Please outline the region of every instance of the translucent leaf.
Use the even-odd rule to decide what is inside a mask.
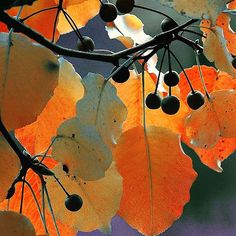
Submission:
[[[89,181],[85,182],[84,180],[77,178],[76,180],[72,178],[72,179],[63,171],[61,165],[55,166],[54,171],[62,183],[69,193],[73,194],[77,194],[81,197],[83,201],[83,205],[81,209],[77,212],[71,212],[67,210],[64,203],[66,198],[66,196],[62,191],[60,187],[53,178],[47,178],[47,184],[50,196],[58,196],[53,199],[52,203],[56,218],[66,225],[70,225],[75,230],[86,231],[91,231],[100,228],[105,228],[109,225],[111,218],[115,215],[118,210],[120,205],[120,201],[122,193],[122,179],[117,170],[114,163],[113,163],[107,171],[105,177],[99,180],[95,181]]]
[[[117,16],[117,18],[111,24],[107,24],[106,29],[110,38],[111,39],[115,39],[115,38],[119,40],[125,45],[127,45],[126,41],[131,39],[133,42],[133,46],[136,44],[141,44],[150,40],[152,37],[148,35],[144,32],[143,26],[144,26],[142,22],[139,18],[134,15],[128,14],[124,14],[126,15]]]
[[[83,0],[77,1],[73,0],[69,0],[64,3],[65,10],[70,16],[73,20],[78,28],[80,28],[86,25],[88,21],[98,14],[100,7],[101,4],[99,0]],[[61,34],[64,34],[72,31],[71,27],[62,13],[61,13],[59,17],[59,21],[57,27],[57,28]],[[56,3],[59,0],[55,0]]]
[[[120,135],[122,131],[122,126],[127,116],[127,110],[125,106],[117,95],[116,93],[116,89],[110,82],[105,80],[101,75],[95,74],[89,74],[84,78],[82,82],[85,88],[85,94],[84,98],[80,100],[77,104],[77,117],[81,123],[88,125],[92,125],[96,126],[105,143],[111,147],[115,144]]]
[[[124,103],[128,110],[128,116],[124,124],[123,131],[125,131],[129,129],[143,124],[143,118],[142,95],[142,82],[140,76],[132,72],[130,78],[125,84],[125,86],[121,84],[114,83],[117,89],[117,93],[120,98]],[[173,131],[179,133],[183,128],[184,120],[188,112],[188,108],[181,102],[181,109],[176,115],[170,116],[166,115],[161,109],[155,110],[151,110],[146,107],[146,122],[148,125],[152,125],[164,127],[167,127]],[[148,73],[145,73],[145,98],[149,93],[153,93],[155,89],[155,84],[153,80]]]
[[[80,122],[78,118],[74,118],[64,122],[58,129],[57,134],[56,140],[53,145],[53,150],[52,154],[55,159],[56,160],[61,162],[68,167],[70,174],[76,177],[79,177],[85,180],[96,180],[100,178],[104,177],[106,171],[109,167],[112,161],[112,155],[110,149],[106,146],[97,130],[94,126],[90,125],[86,125]]]
[[[184,206],[189,200],[189,192],[192,184],[196,177],[196,173],[193,171],[191,159],[184,154],[180,146],[179,135],[164,128],[150,126],[145,133],[143,127],[138,126],[123,133],[114,152],[115,159],[117,163],[118,170],[123,178],[123,194],[120,209],[118,214],[126,220],[128,224],[145,235],[157,235],[164,231],[173,224],[173,222],[181,216]]]
[[[82,97],[84,93],[84,89],[81,80],[80,76],[76,73],[71,63],[62,58],[59,59],[60,65],[60,71],[58,85],[54,91],[54,95],[52,97],[49,101],[44,109],[38,117],[36,122],[22,128],[18,129],[15,133],[17,137],[21,142],[25,146],[29,152],[33,154],[38,153],[45,151],[50,144],[52,137],[56,135],[57,129],[64,120],[74,117],[76,113],[76,102]]]
[[[231,54],[236,55],[236,46],[235,48],[236,40],[236,32],[232,29],[230,25],[231,19],[230,15],[225,13],[221,13],[223,14],[220,14],[218,18],[217,17],[216,25],[222,28],[223,30],[224,36],[227,42],[226,44],[228,49]]]
[[[35,15],[24,21],[24,23],[41,34],[45,37],[51,40],[53,35],[54,23],[56,17],[57,9],[53,9],[46,11],[42,12],[39,14]],[[24,6],[24,7],[21,13],[21,18],[24,18],[34,13],[43,9],[54,7],[56,6],[54,0],[36,0],[32,6]],[[14,16],[16,16],[17,15],[20,8],[13,8],[8,11],[8,13]],[[55,37],[56,41],[59,37],[59,33],[56,28]]]
[[[0,231],[2,236],[36,236],[36,233],[34,227],[30,221],[27,217],[21,214],[15,212],[9,211],[0,211]]]
[[[209,31],[208,30],[207,37],[204,42],[204,54],[206,57],[210,62],[214,62],[216,67],[220,70],[228,73],[233,76],[236,76],[236,71],[232,65],[232,62],[233,58],[229,52],[227,48],[222,29],[218,27],[213,28],[215,29],[211,28],[213,29]]]
[[[14,180],[17,176],[20,170],[21,166],[20,162],[16,154],[15,153],[3,137],[4,136],[0,136],[0,202],[2,202],[6,198],[8,191],[12,184]]]
[[[229,138],[236,138],[236,123],[235,125],[236,117],[236,109],[235,111],[236,103],[236,90],[219,90],[221,91],[216,91],[210,94],[210,100],[206,99],[204,105],[200,108],[198,110],[192,111],[186,121],[186,133],[187,137],[191,140],[191,144],[198,147],[203,148],[209,148],[213,147],[218,141],[220,137]]]
[[[167,5],[173,8],[178,12],[182,14],[186,15],[192,18],[197,18],[202,19],[200,18],[211,19],[214,23],[220,12],[221,12],[226,8],[226,4],[231,1],[229,0],[197,0],[199,1],[191,0],[159,0],[163,5]]]
[[[12,34],[10,42],[9,41],[9,34],[1,33],[0,36],[0,69],[1,73],[0,77],[1,85],[0,91],[1,97],[0,96],[1,106],[1,115],[4,123],[8,129],[15,129],[31,123],[36,120],[37,117],[43,109],[51,97],[58,82],[59,66],[57,58],[51,51],[37,44],[31,42],[25,37],[18,34]],[[10,43],[10,48],[7,46]]]

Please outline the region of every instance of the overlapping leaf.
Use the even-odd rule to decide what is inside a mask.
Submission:
[[[9,130],[15,129],[31,123],[36,120],[37,117],[43,109],[51,97],[58,82],[59,66],[57,58],[51,51],[37,44],[30,42],[26,37],[16,34],[9,35],[5,33],[0,33],[0,69],[1,73],[0,78],[1,86],[0,90],[1,114],[2,120]]]
[[[122,126],[127,116],[127,110],[125,106],[117,95],[116,93],[116,89],[109,81],[105,81],[103,77],[99,75],[95,74],[88,74],[83,80],[82,82],[85,88],[85,94],[84,98],[80,100],[77,104],[77,116],[81,123],[93,125],[96,127],[103,139],[106,144],[111,147],[115,144],[120,135],[122,131]]]
[[[145,235],[155,235],[162,232],[172,225],[174,221],[180,217],[182,213],[184,205],[189,201],[189,192],[192,184],[196,177],[196,173],[192,169],[191,159],[184,154],[180,146],[179,136],[165,128],[155,127],[148,127],[146,133],[142,126],[138,126],[123,133],[114,152],[114,154],[118,169],[124,180],[124,186],[123,195],[120,208],[119,213],[130,225]]]
[[[109,227],[111,218],[114,216],[119,208],[122,191],[122,179],[116,169],[115,163],[113,163],[107,171],[105,177],[99,180],[95,181],[85,181],[79,178],[75,179],[69,177],[62,169],[61,165],[56,166],[53,170],[59,178],[63,185],[70,193],[77,194],[81,197],[83,201],[83,205],[81,209],[77,212],[71,212],[66,209],[64,205],[64,202],[67,196],[63,194],[61,189],[56,182],[52,179],[47,179],[47,184],[49,191],[50,196],[57,196],[57,198],[54,198],[52,202],[56,218],[66,225],[68,225],[76,230],[84,231],[88,232],[100,228],[104,230]]]
[[[210,148],[214,146],[218,141],[220,137],[227,138],[235,138],[236,134],[236,109],[235,111],[236,103],[236,90],[219,90],[221,91],[216,91],[210,94],[210,99],[206,99],[205,104],[201,108],[197,110],[192,112],[187,119],[186,124],[186,133],[188,137],[193,145],[202,148]]]
[[[30,221],[27,217],[21,214],[11,211],[0,211],[0,231],[2,236],[17,236],[15,235],[22,236],[36,236],[36,233],[34,227]]]

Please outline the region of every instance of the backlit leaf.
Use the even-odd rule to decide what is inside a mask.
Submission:
[[[72,118],[74,119],[67,120],[59,127],[57,133],[57,137],[53,145],[53,150],[52,154],[55,159],[56,160],[61,162],[69,168],[69,172],[72,176],[79,177],[85,180],[96,180],[100,178],[104,177],[106,171],[109,167],[112,161],[112,155],[110,150],[106,144],[103,141],[99,133],[95,127],[91,125],[87,125],[80,122],[78,118]]]
[[[75,179],[69,177],[62,169],[61,165],[56,166],[53,170],[56,174],[62,183],[70,194],[77,194],[82,197],[83,203],[82,208],[77,212],[71,212],[67,210],[64,203],[67,196],[63,193],[59,185],[52,178],[48,178],[47,183],[48,188],[50,196],[57,196],[52,202],[56,218],[66,225],[70,225],[75,230],[86,231],[90,231],[101,228],[107,227],[110,223],[111,218],[115,215],[119,208],[122,191],[122,179],[117,171],[114,162],[107,171],[105,177],[99,180],[95,181],[85,181],[79,178]]]
[[[110,82],[105,80],[101,75],[95,74],[89,74],[84,78],[82,82],[85,88],[85,94],[84,98],[80,100],[77,104],[77,117],[81,123],[88,125],[92,125],[96,126],[105,143],[111,147],[115,144],[120,135],[122,130],[122,126],[127,116],[127,110],[125,106],[119,98],[116,93],[116,88]]]
[[[1,33],[0,36],[0,69],[1,73],[0,77],[1,85],[0,91],[1,95],[0,99],[1,103],[1,115],[4,123],[9,130],[18,128],[33,122],[37,117],[51,97],[58,82],[59,66],[57,58],[51,51],[35,43],[30,42],[27,38],[18,34],[12,34],[10,42],[9,39],[9,34]],[[10,49],[7,45],[10,44]]]
[[[192,145],[202,148],[210,148],[214,146],[218,141],[220,137],[227,138],[236,138],[236,109],[235,111],[236,103],[236,90],[220,90],[214,92],[210,94],[210,99],[206,99],[204,105],[200,108],[198,110],[192,111],[186,121],[186,132],[187,136],[190,140]]]
[[[4,136],[0,136],[0,202],[2,202],[6,198],[8,191],[12,184],[14,180],[17,176],[20,170],[21,165],[19,160],[17,156],[10,146],[3,137]]]
[[[0,211],[0,231],[2,236],[36,236],[36,233],[34,227],[30,221],[27,217],[21,214],[11,211]]]
[[[164,128],[150,126],[145,133],[143,127],[138,126],[123,133],[115,150],[114,154],[118,169],[123,179],[124,188],[119,215],[125,219],[127,223],[145,235],[157,235],[164,231],[173,224],[173,222],[181,216],[184,206],[189,200],[189,190],[196,177],[196,173],[192,169],[191,159],[184,154],[180,146],[180,141],[178,135]]]

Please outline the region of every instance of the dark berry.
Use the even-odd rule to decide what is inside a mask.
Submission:
[[[82,199],[79,195],[75,194],[71,194],[73,195],[68,196],[66,200],[65,199],[65,204],[66,208],[70,211],[76,211],[80,210],[81,206],[82,208],[83,203]]]
[[[103,21],[107,22],[111,22],[115,20],[117,16],[118,15],[116,6],[114,4],[110,3],[103,3],[101,6],[99,13],[100,16]]]
[[[175,21],[169,18],[165,18],[161,23],[161,28],[163,32],[164,32],[168,31],[177,27],[178,25]]]
[[[160,96],[154,93],[150,93],[146,98],[146,106],[150,109],[156,109],[160,108],[161,104],[161,100]]]
[[[94,41],[89,37],[85,36],[83,36],[83,39],[78,39],[77,44],[77,49],[81,51],[90,52],[88,51],[93,51],[95,47]]]
[[[6,198],[6,199],[10,199],[12,196],[13,198],[13,196],[15,193],[15,186],[12,186],[8,191]]]
[[[234,57],[232,61],[232,65],[236,70],[236,57]]]
[[[164,98],[163,99],[161,103],[161,107],[164,113],[171,115],[173,115],[177,113],[180,107],[180,103],[179,99],[175,96],[168,96]]]
[[[190,108],[194,110],[195,110],[201,107],[204,103],[204,95],[199,91],[195,91],[193,94],[192,90],[188,95],[187,98],[187,102]]]
[[[169,71],[167,72],[166,72],[164,76],[164,80],[165,84],[171,87],[176,86],[179,82],[179,76],[177,72],[175,71]]]
[[[135,2],[134,0],[117,0],[116,2],[116,6],[119,11],[119,12],[124,13],[124,14],[129,13],[133,10]]]
[[[124,66],[124,67],[121,68],[118,72],[114,74],[112,78],[115,82],[119,83],[123,83],[127,81],[128,80],[130,76],[130,72],[128,68]],[[117,69],[119,68],[115,68],[114,67],[113,72]]]

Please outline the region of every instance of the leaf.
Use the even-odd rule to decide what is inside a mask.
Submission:
[[[5,10],[9,9],[13,7],[20,6],[28,5],[32,5],[36,0],[2,0],[2,2],[0,6],[0,10]]]
[[[0,202],[1,202],[5,199],[6,199],[8,191],[10,188],[14,180],[17,176],[20,170],[21,166],[20,162],[17,156],[7,142],[3,137],[4,136],[0,136]]]
[[[119,215],[125,219],[127,223],[145,235],[154,235],[159,234],[164,231],[173,224],[173,222],[181,216],[184,206],[189,200],[189,190],[196,177],[196,173],[192,169],[191,159],[184,154],[180,146],[179,135],[172,132],[165,128],[149,126],[145,132],[142,126],[138,126],[123,133],[114,151],[115,159],[117,163],[118,170],[123,178],[124,189],[119,212]]]
[[[105,177],[99,180],[95,181],[89,181],[85,182],[84,180],[77,178],[76,180],[68,176],[62,169],[62,165],[57,165],[53,170],[69,193],[77,194],[82,197],[83,203],[82,208],[77,212],[71,212],[66,209],[64,202],[66,198],[66,194],[62,194],[61,195],[62,191],[59,185],[51,178],[47,178],[47,184],[50,196],[58,196],[57,198],[53,198],[52,202],[54,211],[56,218],[66,225],[70,225],[75,230],[86,231],[86,232],[101,228],[107,227],[110,223],[111,218],[115,215],[119,208],[122,191],[122,179],[115,167],[115,163],[113,163],[107,171]]]
[[[207,33],[207,37],[204,42],[204,54],[206,57],[210,62],[214,62],[216,67],[220,70],[228,73],[233,76],[236,76],[236,71],[232,65],[232,62],[233,58],[229,52],[227,48],[222,29],[218,27],[213,27],[212,30]]]
[[[125,106],[117,95],[116,92],[116,88],[110,82],[105,80],[101,75],[95,74],[89,74],[84,78],[82,82],[85,88],[85,96],[77,104],[77,117],[82,124],[89,125],[94,125],[99,132],[104,142],[110,147],[114,145],[121,134],[122,130],[122,126],[127,116],[127,110]]]
[[[82,0],[78,1],[72,0],[66,0],[64,4],[65,10],[70,16],[73,20],[78,28],[80,28],[86,25],[88,21],[98,14],[100,8],[100,4],[101,4],[99,0]],[[58,31],[59,29],[60,34],[63,34],[71,32],[73,30],[67,21],[62,13],[60,13],[59,20],[57,27]],[[55,0],[56,3],[59,0]]]
[[[55,160],[61,162],[69,168],[69,172],[72,176],[79,177],[85,180],[96,180],[105,176],[105,172],[109,167],[112,161],[112,155],[110,150],[106,144],[103,141],[99,133],[95,127],[91,125],[87,125],[80,122],[79,118],[74,118],[65,121],[58,129],[57,133],[57,137],[53,145],[53,149],[52,154]]]
[[[17,236],[15,235],[22,236],[36,236],[35,230],[34,227],[30,221],[27,217],[21,214],[11,211],[0,211],[0,227],[1,235],[4,236]]]
[[[210,94],[210,100],[206,99],[204,105],[200,108],[198,110],[192,111],[186,121],[186,135],[190,140],[191,144],[197,147],[204,148],[209,148],[213,147],[218,141],[220,137],[225,138],[236,138],[236,127],[235,123],[236,119],[236,109],[235,111],[236,103],[236,90],[219,90],[221,91],[216,91]]]
[[[60,57],[59,61],[60,65],[60,69],[58,85],[54,91],[53,95],[42,112],[37,118],[36,122],[22,128],[16,130],[15,133],[20,142],[26,147],[29,152],[33,154],[37,153],[41,153],[47,149],[51,142],[52,137],[55,136],[58,128],[62,122],[75,116],[76,112],[76,102],[83,96],[84,92],[83,86],[81,82],[81,78],[76,72],[71,63]]]
[[[1,33],[0,36],[0,71],[2,72],[0,76],[1,85],[0,92],[1,113],[2,119],[7,128],[10,130],[18,128],[33,122],[45,106],[51,97],[58,82],[59,66],[57,58],[51,51],[35,43],[30,42],[27,38],[18,34],[12,34],[10,42],[9,43],[9,34]],[[7,46],[10,43],[10,48]]]
[[[135,44],[141,44],[148,41],[152,39],[152,37],[144,32],[143,26],[144,26],[142,22],[139,18],[134,15],[128,14],[127,14],[119,16],[119,14],[116,19],[111,23],[107,24],[106,29],[111,40],[112,39],[117,39],[121,41],[124,45],[130,47],[135,46]],[[134,41],[132,46],[130,40]],[[127,40],[129,41],[128,46],[127,44]]]
[[[208,19],[212,20],[214,22],[219,14],[226,8],[226,4],[230,2],[230,0],[197,0],[199,1],[191,0],[167,0],[169,1],[163,0],[159,0],[160,4],[166,5],[173,8],[178,12],[192,18],[196,18],[201,19],[201,18]]]
[[[35,30],[50,40],[51,40],[53,36],[54,24],[57,12],[57,9],[52,9],[40,13],[31,17],[24,21],[24,24]],[[29,16],[34,13],[43,9],[51,8],[52,7],[56,7],[55,1],[53,0],[38,0],[34,2],[33,6],[24,6],[22,10],[20,15],[21,19],[22,19]],[[16,16],[18,13],[20,8],[18,6],[17,8],[13,8],[8,11],[9,15]],[[58,30],[56,28],[55,37],[55,41],[57,41],[58,40],[60,35]]]
[[[128,116],[124,124],[123,132],[136,126],[143,125],[143,119],[142,96],[142,82],[140,76],[132,72],[130,77],[128,81],[126,82],[125,86],[121,84],[114,83],[117,89],[117,93],[120,98],[124,103],[127,108],[128,112]],[[188,108],[181,102],[181,109],[176,115],[170,116],[166,115],[161,109],[153,110],[146,108],[146,125],[153,125],[167,128],[179,133],[183,128],[184,120],[188,112]],[[145,98],[149,93],[153,93],[155,89],[155,84],[149,74],[145,72]]]

